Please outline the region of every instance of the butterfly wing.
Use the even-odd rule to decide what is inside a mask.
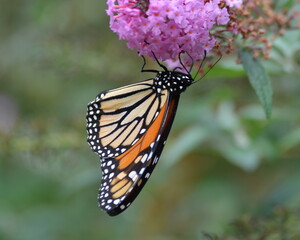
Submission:
[[[102,93],[93,101],[88,105],[87,122],[88,141],[93,151],[97,153],[101,158],[102,180],[98,198],[100,207],[112,216],[119,214],[127,208],[137,196],[149,177],[155,166],[158,160],[163,148],[175,116],[179,98],[179,95],[173,95],[166,89],[160,92],[155,91],[152,87],[153,85],[153,79],[145,81]]]

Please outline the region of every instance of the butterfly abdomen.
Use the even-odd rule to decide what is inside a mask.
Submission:
[[[165,89],[169,90],[171,93],[175,94],[179,94],[183,92],[186,88],[192,84],[193,80],[191,76],[190,75],[179,72],[173,71],[165,71],[163,72],[158,72],[158,73],[154,80],[154,84],[152,88],[158,92],[160,92]]]

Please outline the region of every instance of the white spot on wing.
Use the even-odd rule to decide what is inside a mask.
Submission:
[[[141,128],[140,134],[143,134],[146,130],[144,127],[142,130]]]
[[[135,181],[138,176],[137,175],[136,171],[131,171],[128,176],[134,181]]]
[[[145,169],[146,168],[142,168],[139,173],[141,175],[142,175]]]
[[[142,157],[141,162],[144,163],[145,163],[146,160],[148,156],[148,154],[146,154]]]

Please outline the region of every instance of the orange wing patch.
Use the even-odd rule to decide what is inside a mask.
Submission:
[[[162,121],[163,121],[166,109],[166,102],[164,106],[161,110],[159,114],[156,119],[147,131],[139,141],[131,148],[127,151],[117,157],[116,156],[116,160],[120,160],[119,164],[118,169],[122,170],[129,166],[132,162],[136,160],[140,152],[144,150],[150,146],[150,144],[154,142],[162,125]]]

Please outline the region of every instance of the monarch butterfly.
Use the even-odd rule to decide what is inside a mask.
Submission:
[[[188,71],[182,63],[179,55],[180,62],[187,73],[183,73],[175,70],[170,71],[158,61],[154,54],[153,54],[156,61],[164,71],[150,70],[144,69],[146,63],[144,58],[144,62],[141,72],[152,72],[156,73],[156,77],[133,84],[100,93],[95,99],[88,104],[86,117],[87,123],[88,142],[92,150],[99,155],[101,159],[102,179],[98,197],[99,206],[111,216],[117,215],[125,210],[135,199],[149,178],[154,168],[157,163],[166,141],[174,119],[180,95],[189,86],[193,83],[194,79],[190,74],[191,69]]]

